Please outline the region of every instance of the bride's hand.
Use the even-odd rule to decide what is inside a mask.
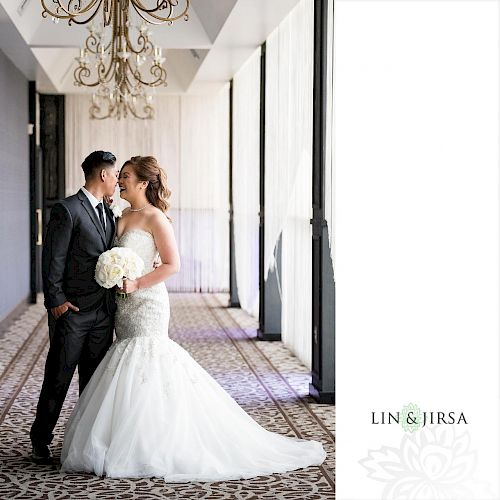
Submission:
[[[121,293],[131,293],[139,289],[138,282],[138,280],[130,280],[124,277],[123,281],[122,288],[118,288],[118,292]]]

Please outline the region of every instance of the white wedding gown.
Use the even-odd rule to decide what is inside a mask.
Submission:
[[[164,282],[152,287],[134,292],[126,299],[117,299],[116,339],[83,392],[66,426],[61,459],[63,471],[84,471],[110,477],[160,477],[169,482],[232,480],[288,471],[322,463],[326,453],[319,442],[286,437],[266,430],[250,417],[208,373],[181,347],[167,336],[170,312],[168,295]],[[132,248],[145,262],[145,274],[152,270],[157,251],[151,234],[142,230],[128,230],[114,245]]]

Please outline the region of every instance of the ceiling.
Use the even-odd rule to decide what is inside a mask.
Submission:
[[[165,65],[168,75],[168,86],[156,88],[157,94],[203,94],[215,91],[228,82],[250,56],[297,4],[300,0],[190,0],[189,21],[179,20],[170,25],[151,26],[154,43],[163,48],[166,59]],[[43,93],[57,93],[68,94],[89,92],[86,88],[76,87],[73,82],[73,72],[76,65],[75,59],[88,34],[86,27],[76,25],[68,26],[67,22],[61,21],[56,24],[41,15],[42,9],[40,0],[0,0],[0,48],[29,80],[36,80],[38,90]]]

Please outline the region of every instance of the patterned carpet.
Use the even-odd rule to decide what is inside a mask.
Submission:
[[[29,433],[40,388],[48,342],[45,312],[42,305],[31,306],[0,338],[0,498],[37,499],[140,499],[167,498],[198,499],[319,499],[334,498],[334,441],[335,410],[333,406],[316,404],[307,394],[309,378],[306,368],[279,342],[261,342],[255,340],[256,321],[240,309],[226,309],[227,296],[222,294],[171,294],[172,315],[169,335],[183,347],[222,385],[254,419],[270,431],[321,441],[329,455],[321,467],[312,467],[284,474],[277,474],[246,480],[211,483],[166,483],[160,479],[127,480],[102,478],[85,474],[63,474],[54,466],[37,466],[28,459],[30,450]],[[60,455],[64,424],[77,398],[77,385],[75,376],[51,445],[56,458]]]

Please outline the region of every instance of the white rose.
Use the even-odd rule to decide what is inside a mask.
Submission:
[[[133,280],[140,276],[144,268],[144,263],[142,259],[138,255],[131,251],[127,257],[125,265],[125,273],[128,278]]]
[[[124,275],[124,268],[117,264],[112,264],[107,267],[107,283],[111,284],[110,288],[116,285],[121,285]]]
[[[113,253],[110,257],[109,264],[119,264],[123,263],[123,257],[118,253]]]
[[[122,215],[122,210],[120,206],[118,205],[114,205],[110,207],[114,216],[117,218],[121,217]]]
[[[107,251],[100,256],[99,260],[102,266],[103,265],[108,265],[112,263],[112,259],[111,255],[109,255]]]
[[[111,288],[122,283],[122,279],[124,274],[122,267],[117,264],[113,264],[105,266],[97,266],[95,278],[99,285],[103,286],[105,288]]]
[[[123,276],[123,266],[121,262],[124,259],[113,249],[100,255],[96,266],[95,275],[96,280],[99,285],[105,288],[111,288],[116,285],[121,283]]]
[[[140,257],[131,249],[122,247],[116,247],[104,253],[99,257],[95,273],[95,279],[100,285],[106,288],[111,288],[116,285],[121,286],[123,278],[134,279],[140,276],[144,268],[144,263]]]
[[[95,278],[98,284],[101,286],[105,287],[107,276],[104,266],[98,266],[96,269]]]

